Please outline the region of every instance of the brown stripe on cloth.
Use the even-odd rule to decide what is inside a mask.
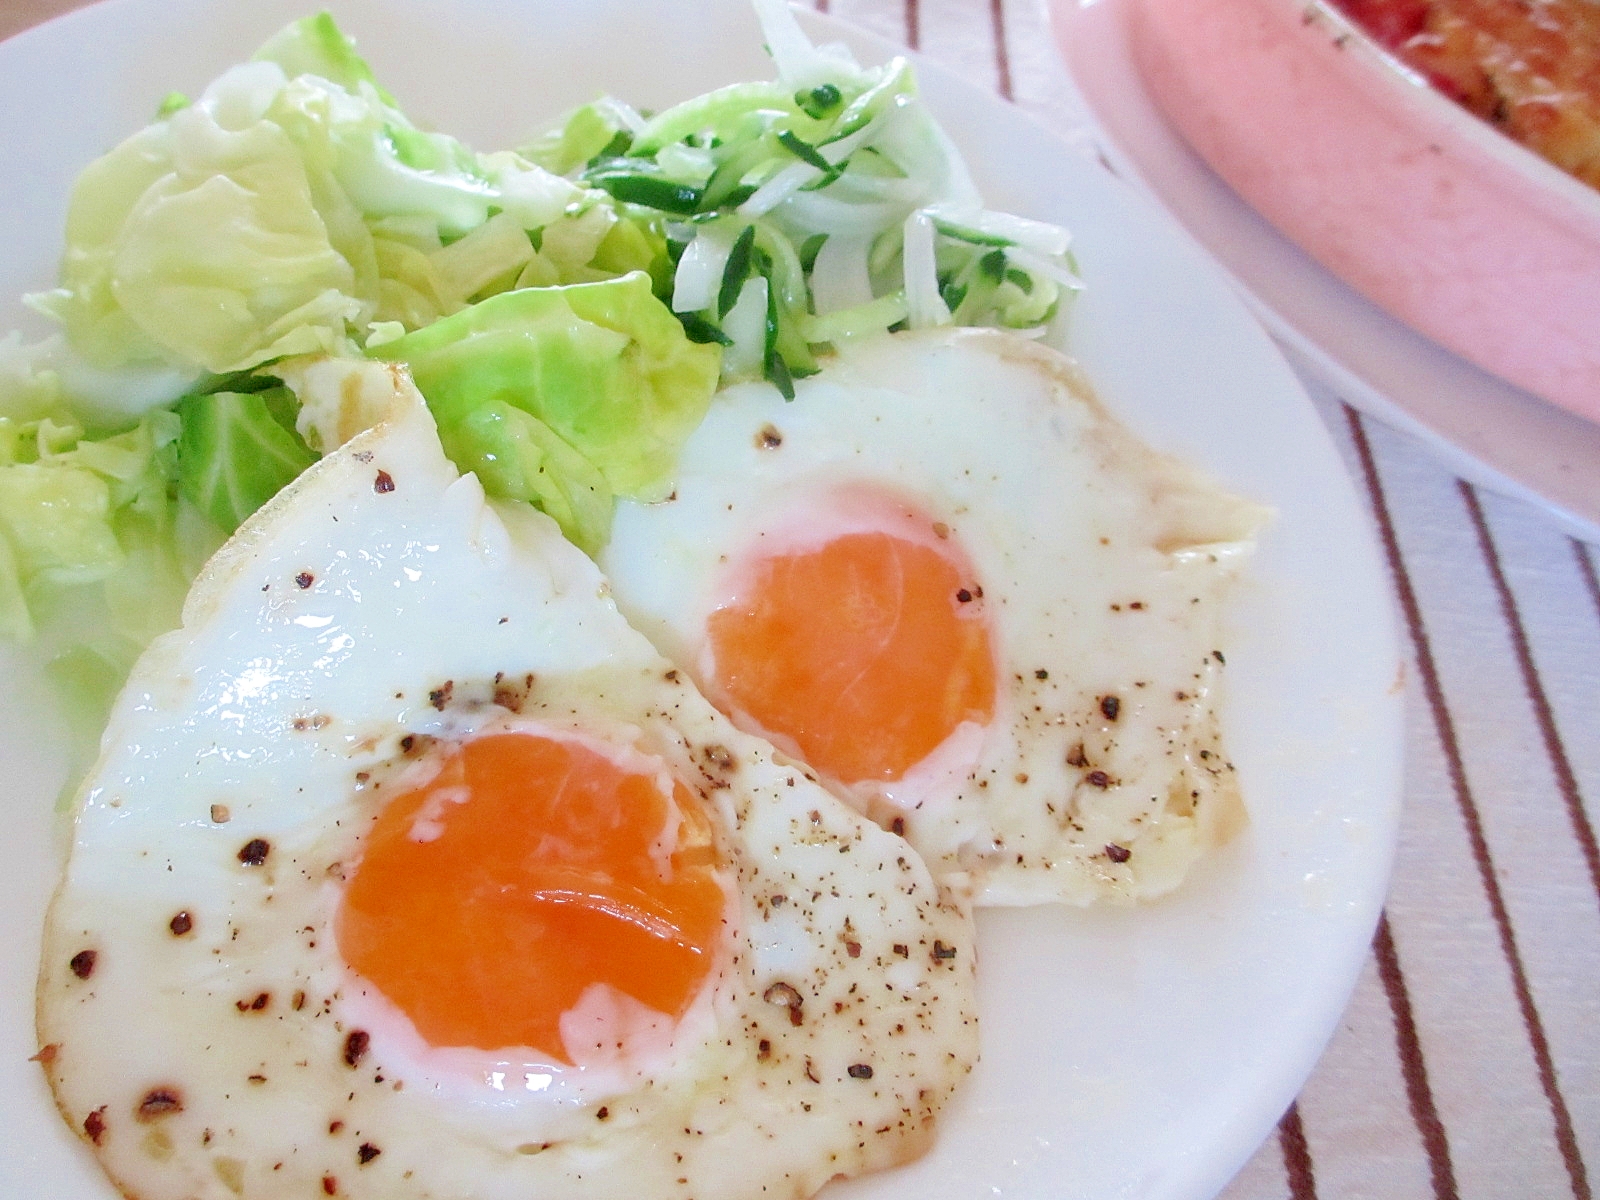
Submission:
[[[1393,1014],[1397,1052],[1400,1061],[1411,1113],[1428,1156],[1436,1200],[1459,1200],[1446,1130],[1440,1117],[1428,1079],[1425,1060],[1403,972],[1386,914],[1381,917],[1374,943],[1374,951],[1380,974]]]
[[[1525,627],[1475,489],[1459,480],[1457,485],[1477,536],[1511,639],[1516,658],[1555,779],[1585,861],[1596,896],[1600,902],[1600,852],[1594,828],[1584,807],[1574,772],[1531,650]]]
[[[921,29],[919,0],[905,0],[904,13],[907,46],[914,51],[920,49],[920,35]]]
[[[1513,975],[1518,1000],[1543,1089],[1551,1107],[1557,1145],[1572,1185],[1575,1200],[1592,1200],[1592,1193],[1569,1109],[1559,1085],[1546,1033],[1533,998],[1515,941],[1515,937],[1473,803],[1463,781],[1458,796],[1465,800],[1474,850]],[[1594,833],[1577,791],[1577,787],[1528,646],[1527,638],[1473,486],[1458,480],[1458,488],[1474,526],[1510,632],[1516,654],[1555,775],[1598,892],[1600,888]],[[1452,775],[1456,753],[1452,748]]]
[[[1298,1104],[1291,1104],[1279,1123],[1279,1139],[1292,1200],[1317,1200],[1314,1169]]]
[[[1458,1194],[1447,1136],[1434,1099],[1404,975],[1385,912],[1380,918],[1373,945],[1380,976],[1393,1016],[1396,1044],[1411,1113],[1427,1154],[1436,1200],[1456,1200]],[[1446,748],[1453,780],[1462,780],[1461,766],[1422,623],[1419,606],[1401,555],[1392,517],[1361,416],[1347,404],[1344,411],[1385,554],[1426,687],[1428,701]],[[1482,838],[1473,840],[1475,851]]]
[[[1014,100],[1006,32],[1006,27],[1003,0],[990,0],[990,15],[996,63],[997,87],[999,94],[1009,101]]]
[[[1347,405],[1345,413],[1378,524],[1380,535],[1404,618],[1414,649],[1418,676],[1445,755],[1454,798],[1470,842],[1472,855],[1492,915],[1540,1082],[1550,1110],[1556,1140],[1575,1200],[1592,1200],[1585,1164],[1579,1151],[1570,1112],[1558,1083],[1544,1023],[1535,1004],[1506,903],[1497,877],[1478,808],[1466,776],[1460,745],[1440,680],[1416,594],[1406,570],[1376,464],[1360,415]],[[1456,1195],[1453,1174],[1440,1175],[1440,1164],[1430,1144],[1437,1196],[1442,1200]],[[1386,920],[1375,945],[1381,956],[1385,942],[1394,950]],[[1444,1168],[1449,1166],[1448,1147],[1441,1144]],[[1429,1133],[1419,1117],[1419,1127],[1426,1141]],[[1418,1066],[1423,1065],[1419,1040],[1416,1051]],[[1393,962],[1397,979],[1401,979],[1397,956]],[[1443,1179],[1448,1181],[1448,1191],[1437,1191]],[[1396,1008],[1397,1034],[1401,1014]],[[1411,1020],[1407,1001],[1406,1020]]]
[[[1600,577],[1597,573],[1592,551],[1582,543],[1573,539],[1572,544],[1575,557],[1588,594],[1596,610],[1596,615],[1600,618]]]

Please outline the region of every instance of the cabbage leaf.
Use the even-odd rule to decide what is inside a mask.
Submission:
[[[572,541],[590,551],[602,544],[609,529],[612,494],[656,500],[669,491],[679,449],[704,415],[719,378],[720,349],[690,341],[677,319],[654,295],[649,274],[639,271],[608,281],[504,292],[372,351],[380,359],[405,363],[436,418],[446,452],[461,469],[475,471],[491,494],[533,502],[555,518]]]

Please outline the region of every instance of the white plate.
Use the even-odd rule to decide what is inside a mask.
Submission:
[[[1144,88],[1130,52],[1126,0],[1050,0],[1071,75],[1105,158],[1121,176],[1140,186],[1171,212],[1240,285],[1262,319],[1304,370],[1356,406],[1421,438],[1461,477],[1541,505],[1569,534],[1600,544],[1600,425],[1572,415],[1477,368],[1391,317],[1336,278],[1282,235],[1215,175],[1176,132]]]
[[[1069,339],[1110,403],[1151,440],[1195,459],[1235,488],[1278,509],[1232,619],[1227,729],[1253,817],[1249,829],[1174,899],[1145,909],[1089,912],[1049,909],[985,914],[980,931],[984,1060],[948,1115],[934,1152],[911,1167],[831,1189],[833,1198],[1134,1197],[1198,1200],[1214,1195],[1262,1141],[1309,1072],[1354,986],[1381,902],[1395,840],[1401,765],[1400,657],[1387,587],[1362,508],[1296,378],[1222,276],[1141,200],[1013,109],[930,68],[922,83],[997,204],[1072,225],[1088,290],[1073,314]],[[513,143],[566,107],[608,89],[647,107],[732,79],[768,75],[753,20],[737,0],[685,7],[658,0],[567,5],[555,0],[343,0],[334,10],[413,117],[487,146]],[[207,0],[113,0],[0,44],[0,142],[8,168],[0,177],[0,297],[49,282],[65,191],[76,169],[124,134],[172,88],[193,91],[307,6],[300,0],[222,6]],[[0,1194],[44,1200],[113,1200],[85,1151],[57,1117],[36,1066],[31,1006],[39,924],[56,865],[50,799],[61,776],[60,734],[31,674],[12,664],[0,695],[7,837],[0,844],[0,913],[10,934],[0,953]],[[863,58],[885,54],[882,43],[852,37]]]

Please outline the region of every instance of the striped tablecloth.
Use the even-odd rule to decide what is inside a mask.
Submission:
[[[1223,1195],[1226,1200],[1589,1199],[1600,1167],[1600,860],[1593,807],[1600,802],[1600,548],[1574,541],[1535,508],[1460,481],[1422,444],[1357,411],[1315,380],[1307,380],[1315,401],[1364,494],[1390,573],[1411,649],[1406,798],[1396,874],[1366,970],[1321,1063],[1276,1130]],[[913,48],[1069,133],[1082,123],[1040,0],[811,0],[818,7]],[[0,37],[74,6],[73,0],[3,0]]]

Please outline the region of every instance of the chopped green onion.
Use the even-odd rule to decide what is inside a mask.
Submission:
[[[1007,264],[1007,259],[1004,250],[997,249],[984,254],[978,261],[978,269],[988,278],[998,283],[1004,278]]]
[[[810,89],[797,92],[794,98],[796,105],[813,118],[819,120],[830,114],[838,108],[842,102],[842,94],[837,86],[830,83],[826,83]]]
[[[798,255],[803,271],[808,275],[812,272],[818,254],[823,246],[827,241],[829,235],[825,233],[817,233],[806,239],[799,248]]]
[[[700,344],[713,343],[724,346],[733,345],[733,340],[716,325],[698,313],[677,314],[686,335],[690,340]]]
[[[784,130],[778,133],[778,141],[797,158],[826,173],[832,173],[836,168],[812,146],[795,135],[792,131]]]
[[[699,209],[703,192],[701,188],[677,182],[659,175],[646,174],[633,170],[610,168],[587,173],[586,179],[606,191],[619,201],[636,204],[675,214],[690,215]]]
[[[609,158],[621,157],[627,154],[632,144],[633,136],[629,130],[618,130],[609,143],[590,159],[588,165],[592,165]]]
[[[725,317],[737,301],[741,289],[751,270],[755,230],[754,225],[747,225],[734,242],[725,264],[718,295],[717,310],[719,319]]]
[[[1016,244],[1014,240],[999,235],[987,233],[969,227],[944,220],[936,217],[932,220],[936,231],[945,236],[975,245],[1008,248]]]

